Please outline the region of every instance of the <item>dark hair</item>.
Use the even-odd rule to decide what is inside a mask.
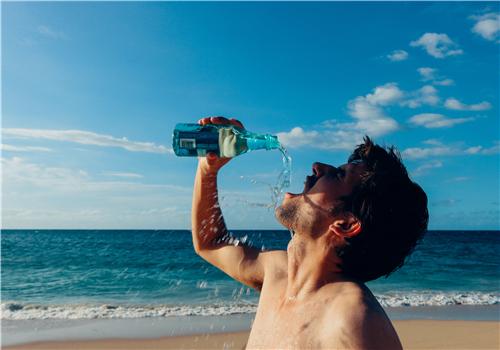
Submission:
[[[362,160],[368,169],[362,176],[361,184],[356,187],[351,194],[343,199],[343,203],[340,209],[351,213],[361,221],[362,232],[354,237],[346,239],[346,245],[337,249],[338,255],[342,258],[341,267],[346,274],[366,282],[383,276],[387,276],[402,266],[426,231],[428,222],[427,197],[422,188],[410,179],[398,152],[394,147],[386,148],[374,144],[369,137],[365,135],[364,144],[359,144],[349,158],[349,162]]]

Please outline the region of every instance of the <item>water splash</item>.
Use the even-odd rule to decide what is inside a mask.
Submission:
[[[274,210],[280,205],[283,200],[285,189],[290,186],[291,182],[292,159],[285,148],[281,145],[279,149],[282,155],[282,161],[283,167],[277,178],[276,183],[273,185],[269,183],[264,181],[260,181],[250,177],[244,176],[240,176],[241,179],[248,179],[249,182],[254,185],[263,185],[269,188],[271,195],[270,202],[266,203],[259,203],[253,202],[243,199],[238,200],[242,202],[249,206],[254,207],[263,207],[269,210]]]
[[[275,186],[272,187],[272,199],[273,209],[276,209],[283,200],[284,193],[284,189],[289,187],[291,183],[292,157],[288,153],[286,149],[282,144],[279,149],[282,155],[283,169],[279,175]]]

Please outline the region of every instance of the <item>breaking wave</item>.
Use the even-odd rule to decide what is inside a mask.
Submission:
[[[1,315],[0,319],[13,320],[44,319],[96,319],[161,317],[184,316],[217,316],[256,313],[257,303],[224,303],[201,305],[171,305],[151,304],[147,305],[97,304],[76,304],[50,305],[26,303],[8,301],[1,303]],[[443,293],[423,292],[413,292],[405,293],[391,293],[375,295],[383,307],[445,306],[450,305],[495,305],[500,304],[500,294],[473,292],[462,293],[456,292]]]

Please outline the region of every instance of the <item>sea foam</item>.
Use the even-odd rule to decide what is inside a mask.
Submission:
[[[376,296],[381,305],[385,307],[403,307],[407,306],[411,307],[422,306],[435,306],[458,305],[495,305],[500,303],[500,294],[476,292],[448,292],[450,293],[420,292],[416,293],[412,292],[408,293],[402,292],[396,293],[378,294]]]
[[[74,304],[54,305],[26,304],[14,302],[6,302],[1,304],[1,319],[21,320],[34,319],[89,319],[112,318],[135,318],[158,317],[181,316],[215,316],[252,313],[256,311],[256,304],[232,304],[192,305],[117,305],[103,304],[99,305],[91,304]]]
[[[162,317],[183,316],[217,316],[255,313],[258,305],[254,303],[223,303],[203,305],[157,305],[151,304],[147,305],[103,304],[80,304],[48,305],[24,303],[10,301],[1,303],[1,319],[12,320],[45,319],[98,319]],[[375,295],[383,307],[444,306],[449,305],[495,305],[500,304],[500,294],[471,292],[465,293],[451,292],[447,293],[418,292],[420,293],[399,293]]]

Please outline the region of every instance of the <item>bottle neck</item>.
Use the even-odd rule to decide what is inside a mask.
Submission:
[[[280,148],[280,144],[276,136],[268,134],[264,134],[266,135],[260,135],[257,137],[250,137],[246,138],[248,150],[252,150],[264,149],[268,150]]]

